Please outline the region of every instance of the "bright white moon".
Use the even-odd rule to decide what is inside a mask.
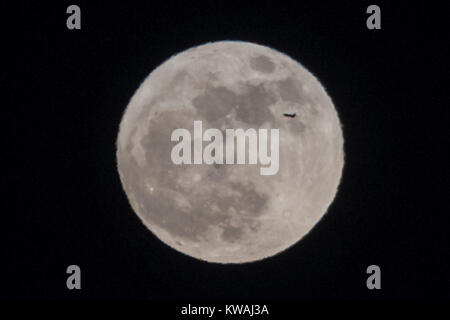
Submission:
[[[132,207],[145,225],[160,239],[171,247],[187,255],[210,262],[229,263],[251,262],[275,255],[298,241],[307,234],[326,212],[336,193],[343,167],[343,136],[338,116],[331,100],[317,79],[296,61],[271,48],[246,42],[224,41],[198,46],[175,55],[154,70],[141,85],[132,98],[121,121],[117,144],[118,169],[124,190]],[[171,151],[175,143],[170,139],[173,130],[183,127],[193,133],[193,122],[201,119],[204,128],[279,129],[279,171],[273,175],[260,175],[260,165],[206,165],[176,165],[171,160]],[[284,113],[295,114],[295,117],[285,117]]]

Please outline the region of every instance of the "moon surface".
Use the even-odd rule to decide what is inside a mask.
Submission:
[[[208,262],[225,263],[242,263],[260,260],[283,251],[304,237],[322,217],[335,197],[342,173],[344,159],[342,130],[338,116],[331,99],[317,79],[299,63],[286,55],[268,47],[242,41],[219,41],[191,48],[173,56],[151,72],[132,97],[121,120],[117,143],[117,165],[123,187],[133,209],[148,229],[169,246],[185,254]],[[171,151],[176,142],[170,141],[173,129],[184,128],[193,133],[193,122],[202,120],[204,130],[208,128],[279,129],[279,171],[273,175],[260,175],[260,165],[239,164],[233,165],[218,164],[176,165],[171,160]],[[297,115],[293,118],[284,116],[284,112]]]

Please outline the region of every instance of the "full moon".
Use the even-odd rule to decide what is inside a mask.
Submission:
[[[326,213],[336,194],[342,172],[344,159],[342,130],[335,107],[320,82],[299,63],[288,56],[269,47],[241,41],[219,41],[194,47],[173,56],[151,72],[132,97],[121,120],[117,143],[117,165],[122,185],[132,208],[148,229],[162,241],[177,251],[204,261],[220,263],[241,263],[252,262],[276,255],[302,239]],[[202,121],[203,129],[216,128],[224,133],[226,129],[279,129],[279,170],[274,175],[260,175],[260,164],[174,164],[171,158],[172,149],[176,143],[170,139],[174,129],[184,128],[193,133],[195,121]]]

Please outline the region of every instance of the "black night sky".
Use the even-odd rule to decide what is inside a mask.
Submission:
[[[438,7],[410,2],[377,2],[382,11],[382,30],[368,30],[366,8],[372,2],[249,2],[208,1],[204,4],[189,2],[103,2],[82,1],[51,4],[19,1],[9,5],[2,4],[2,35],[5,69],[1,78],[5,103],[2,108],[3,130],[3,152],[2,181],[7,187],[2,199],[4,246],[1,250],[2,299],[86,300],[97,299],[181,300],[186,301],[223,300],[341,300],[450,299],[448,209],[448,159],[448,105],[443,96],[448,84],[439,80],[438,74],[445,70],[444,45],[447,40]],[[151,71],[172,55],[193,46],[216,40],[245,40],[272,47],[298,60],[319,79],[333,100],[343,126],[345,145],[345,166],[338,193],[327,214],[303,240],[277,256],[255,263],[231,266],[201,262],[172,250],[149,232],[132,210],[123,191],[116,168],[115,143],[122,114],[135,90]],[[80,265],[82,272],[82,290],[67,290],[66,285],[66,267],[72,264]],[[82,11],[81,30],[71,31],[66,28],[66,7],[77,3]],[[380,265],[382,290],[368,290],[366,268],[372,264]]]

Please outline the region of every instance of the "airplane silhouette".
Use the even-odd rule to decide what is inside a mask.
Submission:
[[[296,113],[291,114],[289,113],[284,113],[283,115],[287,117],[294,118],[296,115]]]

